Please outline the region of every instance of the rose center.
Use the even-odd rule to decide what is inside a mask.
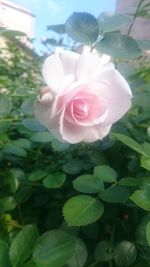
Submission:
[[[75,117],[80,118],[84,118],[88,116],[89,112],[89,106],[85,100],[83,99],[77,99],[73,101],[72,106],[72,110]]]

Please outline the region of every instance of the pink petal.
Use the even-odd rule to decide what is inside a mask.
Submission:
[[[69,143],[72,144],[78,143],[82,141],[85,137],[86,133],[86,127],[83,127],[77,126],[68,122],[67,119],[66,121],[64,117],[65,109],[61,115],[60,120],[60,132],[62,136],[62,140],[64,140]]]
[[[107,115],[107,105],[106,100],[96,95],[89,93],[89,89],[87,92],[83,91],[79,92],[70,102],[67,106],[65,114],[65,118],[72,123],[84,126],[92,126],[103,122],[105,119]]]
[[[74,52],[68,51],[63,50],[63,51],[54,54],[48,57],[44,62],[42,71],[43,77],[46,83],[51,89],[52,90],[57,93],[58,92],[62,91],[64,87],[63,83],[65,84],[66,81],[65,76],[72,77],[71,80],[74,80],[74,71],[76,62],[79,56],[80,55]]]
[[[41,93],[39,97],[38,95],[38,101],[42,103],[43,104],[48,105],[50,108],[53,98],[53,96],[51,92],[49,90],[49,92],[42,95]]]
[[[52,91],[57,92],[61,82],[64,76],[64,73],[63,66],[58,54],[54,54],[50,56],[45,60],[45,61],[43,65],[42,72],[43,77],[46,84],[50,87]]]
[[[91,80],[93,74],[96,68],[97,69],[99,67],[100,63],[100,58],[97,56],[90,53],[88,54],[82,54],[79,58],[76,65],[76,76],[78,80],[84,80],[88,81]]]
[[[88,127],[86,134],[86,136],[83,141],[87,143],[91,143],[97,141],[97,140],[101,140],[108,134],[110,130],[112,125],[102,126],[99,125],[99,126]]]
[[[61,61],[63,66],[63,68],[65,75],[72,74],[76,71],[75,70],[76,63],[79,57],[79,54],[71,51],[64,50],[60,52],[59,55]]]
[[[95,77],[95,80],[97,84],[102,82],[104,83],[105,82],[104,86],[101,86],[99,91],[101,96],[103,96],[107,101],[108,114],[104,122],[106,124],[111,124],[115,122],[121,118],[128,110],[131,106],[131,102],[132,94],[131,90],[127,82],[117,70],[112,69],[104,72],[105,73],[101,73]]]

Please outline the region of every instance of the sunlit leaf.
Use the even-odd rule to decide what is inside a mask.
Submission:
[[[66,31],[70,37],[71,36],[74,40],[81,42],[88,43],[86,44],[91,44],[97,40],[99,33],[99,29],[98,20],[92,15],[88,13],[82,12],[74,12],[68,19],[66,22]]]
[[[123,35],[118,33],[109,33],[105,34],[102,40],[96,44],[96,48],[100,53],[104,53],[110,55],[114,57],[128,59],[134,59],[138,58],[141,54],[141,50],[135,40],[128,36]]]
[[[148,190],[139,190],[135,191],[131,196],[130,199],[137,205],[141,208],[145,210],[150,211],[150,191]]]
[[[63,214],[65,219],[69,226],[79,226],[86,225],[92,223],[96,221],[102,216],[104,209],[102,203],[98,200],[90,196],[84,195],[79,195],[69,199],[65,204],[63,208]]]
[[[98,18],[100,26],[100,30],[101,30],[101,28],[103,33],[108,32],[119,30],[122,26],[127,25],[131,22],[132,22],[132,17],[125,14],[118,14],[112,15],[108,15],[104,13],[100,14]]]

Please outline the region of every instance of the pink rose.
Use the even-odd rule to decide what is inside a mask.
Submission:
[[[44,126],[48,128],[51,133],[62,142],[77,143],[82,141],[87,142],[93,142],[99,139],[103,139],[109,132],[113,123],[117,121],[127,112],[131,105],[132,94],[129,86],[127,82],[115,68],[112,63],[102,65],[99,57],[90,53],[80,55],[74,52],[68,51],[62,51],[48,57],[44,63],[43,68],[43,76],[47,85],[48,86],[42,89],[37,101],[34,106],[34,112],[36,117]]]

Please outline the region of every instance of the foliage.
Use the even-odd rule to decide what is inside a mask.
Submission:
[[[116,15],[111,17],[101,14],[98,19],[87,13],[74,13],[67,21],[66,25],[55,25],[49,26],[49,30],[53,30],[62,35],[66,29],[69,35],[79,42],[87,43],[87,39],[92,50],[96,48],[100,53],[107,52],[121,73],[128,79],[134,94],[133,105],[130,111],[120,122],[113,126],[110,135],[102,141],[91,144],[85,144],[71,145],[57,141],[47,130],[37,122],[32,113],[32,104],[36,97],[42,82],[39,76],[42,59],[21,46],[16,41],[11,40],[5,49],[5,56],[0,56],[0,158],[0,187],[1,191],[0,200],[0,266],[5,267],[80,267],[117,266],[146,267],[150,266],[150,218],[149,214],[150,208],[150,152],[150,107],[149,103],[150,91],[150,66],[145,46],[128,35],[123,35],[119,32],[121,24],[125,25],[132,22],[130,15],[123,17]],[[136,16],[145,14],[146,4],[141,11],[139,6]],[[99,32],[97,35],[97,27],[99,27]],[[88,38],[83,35],[83,29],[85,34]]]

